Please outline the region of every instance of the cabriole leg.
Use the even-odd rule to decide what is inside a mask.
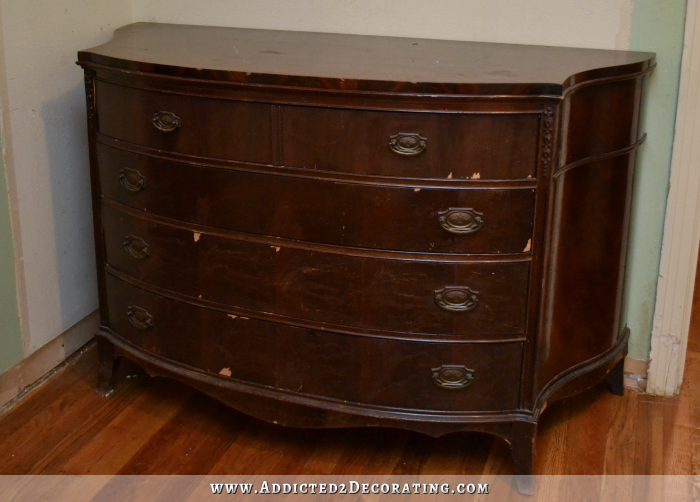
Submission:
[[[537,424],[526,422],[516,422],[512,424],[510,441],[515,470],[515,479],[518,492],[524,495],[531,495],[534,493],[533,460],[535,451],[534,446]]]
[[[115,358],[115,349],[113,344],[99,336],[97,339],[98,361],[98,373],[97,392],[102,395],[107,396],[111,394],[114,389],[115,377],[119,359]]]

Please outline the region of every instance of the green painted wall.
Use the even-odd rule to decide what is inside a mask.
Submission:
[[[646,104],[642,117],[641,131],[646,131],[649,136],[639,152],[635,182],[629,248],[625,301],[623,305],[623,317],[631,331],[629,350],[629,357],[647,360],[649,355],[666,204],[669,184],[670,169],[684,32],[686,0],[635,0],[631,23],[630,50],[655,52],[657,56],[657,67],[648,80]]]
[[[10,221],[9,203],[4,166],[0,161],[0,375],[22,359],[23,353],[20,325],[18,312],[13,245]]]

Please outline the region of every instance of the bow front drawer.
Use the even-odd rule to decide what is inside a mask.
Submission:
[[[96,90],[98,129],[100,133],[120,140],[161,150],[199,156],[268,164],[272,162],[271,139],[271,111],[269,105],[218,99],[204,98],[150,91],[97,81]]]
[[[410,337],[461,336],[472,339],[506,339],[521,338],[525,330],[529,261],[454,261],[428,261],[409,257],[403,258],[392,252],[355,251],[273,238],[254,238],[248,235],[190,226],[153,217],[145,218],[116,210],[109,201],[102,204],[107,264],[143,282],[196,299],[284,318],[291,323],[308,322],[340,326],[352,332],[396,331],[398,336]]]
[[[388,112],[313,108],[308,107],[282,107],[282,124],[283,164],[292,167],[373,175],[413,178],[454,179],[516,179],[535,178],[540,119],[538,114],[430,113]]]
[[[440,253],[520,253],[531,249],[534,205],[534,188],[507,189],[485,188],[417,188],[409,186],[362,185],[198,166],[136,154],[98,144],[99,169],[103,195],[133,208],[175,219],[218,228],[336,245],[389,250]]]

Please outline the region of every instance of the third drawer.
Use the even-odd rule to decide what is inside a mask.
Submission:
[[[103,211],[107,264],[145,283],[194,298],[269,315],[349,327],[358,331],[386,330],[409,334],[463,336],[470,338],[502,339],[522,336],[525,330],[529,261],[504,262],[500,261],[428,260],[413,256],[400,257],[397,253],[356,251],[271,238],[251,238],[243,235],[184,225],[121,210],[114,203],[104,202]]]

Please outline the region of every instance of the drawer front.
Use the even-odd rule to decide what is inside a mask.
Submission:
[[[446,253],[518,253],[528,249],[532,233],[535,189],[447,189],[398,186],[371,186],[278,176],[209,167],[202,167],[139,155],[99,144],[98,153],[102,193],[113,200],[137,209],[179,220],[219,228],[328,244],[389,250]]]
[[[271,139],[271,109],[269,105],[217,99],[202,98],[143,90],[97,81],[96,93],[99,133],[125,141],[157,149],[199,156],[269,164],[272,160]]]
[[[259,242],[212,233],[169,225],[135,217],[112,208],[110,203],[102,203],[107,262],[114,267],[145,282],[192,297],[247,309],[291,317],[358,328],[412,333],[481,336],[523,334],[525,325],[529,262],[472,262],[468,263],[434,262],[360,255],[338,254],[316,248],[306,249],[294,242],[275,239]]]
[[[377,339],[297,328],[259,320],[241,318],[165,298],[133,287],[108,275],[107,290],[110,326],[116,333],[145,350],[210,373],[309,395],[316,395],[365,404],[410,409],[458,411],[487,411],[515,409],[518,405],[522,343],[425,343]]]
[[[538,114],[452,114],[383,112],[311,108],[307,107],[282,107],[283,165],[310,169],[413,178],[456,179],[515,179],[535,177],[538,139],[539,118]]]

